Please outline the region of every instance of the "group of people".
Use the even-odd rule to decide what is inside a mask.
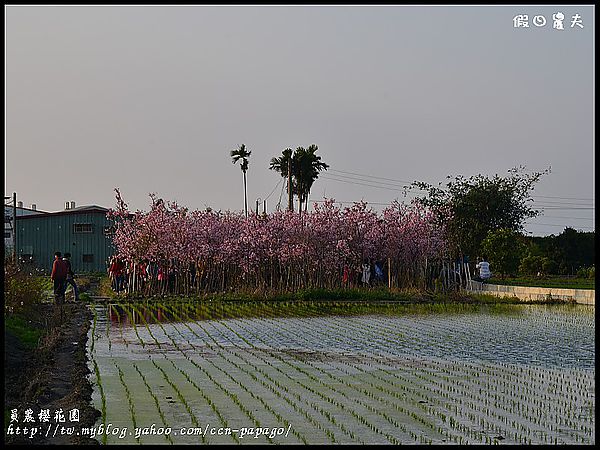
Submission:
[[[344,267],[343,276],[343,284],[346,286],[352,286],[356,285],[365,286],[370,286],[375,283],[384,281],[383,263],[365,259],[361,267],[354,271],[347,266]]]
[[[196,281],[196,274],[203,272],[203,266],[201,263],[195,264],[190,264],[186,271],[173,259],[169,261],[155,262],[144,259],[135,264],[134,262],[126,263],[117,257],[113,255],[108,266],[108,274],[111,281],[111,285],[113,290],[118,293],[127,290],[131,288],[142,292],[147,291],[156,290],[162,293],[173,293],[175,290],[176,279],[178,275],[183,275],[184,271],[188,274],[187,280],[192,286]]]
[[[53,281],[55,305],[59,305],[65,303],[65,294],[69,284],[72,286],[75,296],[75,301],[79,301],[79,290],[74,278],[75,278],[70,259],[72,254],[66,252],[63,257],[61,251],[55,252],[51,275],[51,280]]]

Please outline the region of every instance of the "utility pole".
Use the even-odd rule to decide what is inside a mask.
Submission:
[[[17,217],[17,213],[16,209],[17,205],[17,195],[15,191],[13,194],[13,260],[16,265],[18,263],[17,258],[17,222],[16,224]]]
[[[292,156],[290,153],[290,158],[288,162],[288,209],[289,211],[293,211],[293,204],[292,185],[291,170],[292,160]]]

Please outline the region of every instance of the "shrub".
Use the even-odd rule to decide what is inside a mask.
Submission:
[[[113,298],[116,297],[116,294],[112,287],[110,278],[105,274],[100,278],[99,282],[98,293],[99,295]]]
[[[519,268],[519,273],[522,275],[536,275],[537,273],[542,271],[542,257],[538,256],[528,255],[522,259]]]
[[[542,260],[542,273],[547,274],[556,274],[557,272],[558,267],[557,263],[553,260],[547,257],[543,257]]]
[[[45,289],[41,277],[33,275],[15,264],[11,261],[5,261],[4,269],[5,273],[4,285],[5,313],[28,313],[35,309],[43,301]]]
[[[482,243],[482,250],[488,255],[490,264],[493,272],[497,272],[503,275],[510,275],[516,273],[521,260],[521,256],[524,250],[524,246],[522,242],[522,235],[508,229],[501,229],[490,231]]]
[[[553,260],[547,257],[539,256],[530,254],[522,259],[519,267],[519,271],[520,275],[529,275],[533,276],[539,273],[546,275],[552,274],[556,274],[558,271],[558,267],[557,263]]]
[[[592,267],[583,267],[579,268],[576,274],[577,279],[578,278],[594,278],[595,276],[595,266],[590,266]]]
[[[90,289],[91,285],[91,281],[89,277],[85,276],[78,276],[75,278],[75,282],[77,283],[79,290],[81,293],[88,292]]]

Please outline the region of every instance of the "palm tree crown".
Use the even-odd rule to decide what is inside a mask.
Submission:
[[[242,162],[241,165],[241,169],[244,173],[247,171],[249,163],[248,164],[248,159],[251,155],[251,151],[246,150],[244,143],[239,148],[235,150],[231,150],[230,155],[232,158],[232,162],[233,164],[237,163],[241,158]]]
[[[307,148],[299,147],[294,151],[290,148],[284,150],[281,157],[272,157],[270,164],[270,169],[279,172],[283,178],[288,176],[288,168],[291,163],[292,181],[292,194],[297,196],[300,204],[299,211],[302,211],[302,203],[307,210],[307,200],[311,189],[314,182],[318,177],[320,171],[329,169],[329,165],[321,161],[321,157],[316,155],[319,146],[313,144]]]
[[[318,177],[320,171],[329,169],[329,165],[321,161],[321,157],[316,155],[316,151],[318,150],[318,145],[312,144],[306,149],[299,147],[295,155],[297,159],[298,194],[300,203],[300,209],[303,202],[305,206],[305,211],[307,210],[308,202],[307,202],[312,186]]]
[[[245,212],[246,218],[248,214],[247,207],[247,198],[246,177],[246,173],[248,169],[249,164],[248,159],[251,155],[251,151],[246,150],[244,143],[238,149],[229,151],[232,158],[232,163],[234,164],[241,160],[241,169],[243,173],[244,185],[244,198]]]

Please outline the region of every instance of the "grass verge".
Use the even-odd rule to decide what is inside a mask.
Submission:
[[[43,334],[43,330],[34,326],[30,321],[18,315],[5,315],[5,329],[19,339],[19,340],[27,349],[32,350],[36,348]]]

